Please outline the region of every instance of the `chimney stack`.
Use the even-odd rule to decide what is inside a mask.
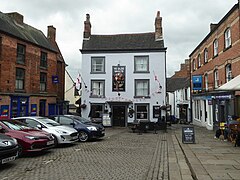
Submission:
[[[163,39],[162,30],[162,17],[160,17],[160,10],[159,12],[158,10],[157,15],[155,19],[155,41],[158,41]]]
[[[6,13],[6,15],[10,17],[12,19],[17,23],[21,25],[22,23],[23,25],[23,19],[24,19],[23,15],[20,14],[16,12],[11,12],[13,13]]]
[[[55,27],[51,25],[52,26],[48,26],[47,38],[52,42],[56,42],[56,28]]]
[[[210,32],[213,31],[218,24],[211,23],[210,26]]]
[[[91,35],[91,30],[90,15],[88,14],[86,14],[86,21],[84,21],[84,39],[89,39]]]

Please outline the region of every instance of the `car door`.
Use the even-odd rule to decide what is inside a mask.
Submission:
[[[61,125],[65,125],[70,127],[74,127],[74,122],[71,118],[63,116],[60,116],[59,118],[59,122]]]

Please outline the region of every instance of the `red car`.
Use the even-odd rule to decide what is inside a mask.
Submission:
[[[15,120],[0,120],[1,131],[0,133],[7,135],[16,139],[19,145],[19,155],[26,154],[24,153],[31,152],[42,151],[54,147],[54,137],[50,134],[40,130],[35,129],[28,127],[23,123]]]

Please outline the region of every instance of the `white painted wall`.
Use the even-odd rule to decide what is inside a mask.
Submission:
[[[148,53],[110,53],[104,54],[100,53],[96,54],[82,54],[82,71],[81,75],[87,86],[86,90],[83,86],[82,93],[82,103],[84,100],[87,105],[86,109],[82,109],[82,117],[88,117],[90,109],[90,103],[104,103],[109,99],[123,101],[129,100],[133,101],[133,107],[135,103],[149,103],[150,111],[150,120],[154,120],[153,119],[152,105],[165,105],[166,91],[166,75],[165,52],[150,52]],[[122,66],[126,66],[126,92],[120,92],[121,96],[119,97],[116,92],[112,92],[112,66],[117,66],[119,63],[121,67]],[[150,79],[150,98],[140,99],[134,99],[134,79]],[[105,80],[105,98],[90,98],[91,82],[93,79],[100,80]],[[134,73],[134,56],[145,56],[149,56],[149,67],[150,73]],[[105,57],[105,74],[91,74],[91,57]],[[154,73],[157,75],[159,80],[162,87],[162,90],[160,94],[155,93],[158,88],[158,84],[154,78]],[[128,118],[128,122],[133,122],[134,118]]]

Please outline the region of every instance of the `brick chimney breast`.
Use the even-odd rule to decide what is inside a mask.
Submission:
[[[162,17],[160,17],[160,10],[159,12],[158,10],[157,15],[155,19],[155,41],[158,41],[163,39],[162,30]]]
[[[90,15],[88,14],[86,14],[86,21],[84,21],[84,39],[89,39],[91,35],[91,30]]]
[[[12,19],[17,23],[21,25],[23,24],[23,22],[24,16],[16,12],[11,12],[13,13],[6,13],[6,15],[10,17]]]
[[[47,38],[52,42],[55,42],[56,40],[56,28],[55,27],[51,25],[52,26],[48,26]]]

